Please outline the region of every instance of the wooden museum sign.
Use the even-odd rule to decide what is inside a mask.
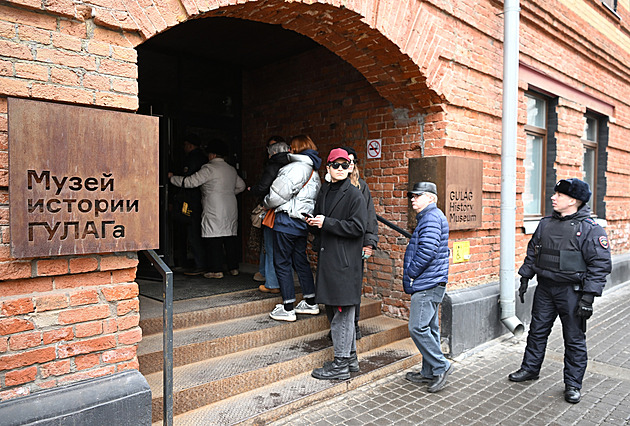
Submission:
[[[157,248],[159,244],[158,167],[159,133],[158,118],[92,108],[13,98],[8,98],[9,167],[9,189],[11,253],[15,258],[127,251]]]

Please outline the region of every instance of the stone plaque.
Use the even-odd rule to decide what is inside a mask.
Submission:
[[[8,99],[10,229],[12,255],[16,258],[156,249],[159,245],[158,176],[158,157],[159,145],[158,118],[92,108],[13,98]]]
[[[437,156],[409,160],[409,188],[413,187],[413,182],[430,181],[437,185],[438,193],[438,206],[444,213],[448,220],[450,230],[476,229],[482,226],[482,194],[483,160],[451,156]],[[415,213],[411,216],[415,219]]]

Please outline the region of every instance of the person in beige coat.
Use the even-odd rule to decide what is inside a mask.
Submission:
[[[184,180],[182,176],[173,176],[169,173],[170,181],[173,185],[181,187],[183,182],[184,187],[189,188],[201,187],[202,200],[202,220],[201,229],[208,257],[209,272],[203,275],[207,278],[222,278],[224,259],[228,270],[231,275],[239,275],[238,262],[239,258],[237,234],[238,226],[238,208],[236,195],[246,190],[246,185],[242,178],[238,175],[236,169],[224,160],[227,150],[223,142],[218,140],[214,140],[209,143],[208,153],[209,162],[202,166],[200,170]]]

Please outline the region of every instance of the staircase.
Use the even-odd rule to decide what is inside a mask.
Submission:
[[[311,370],[333,359],[332,341],[328,338],[329,324],[323,311],[317,316],[299,315],[296,322],[279,322],[271,319],[268,314],[281,299],[278,295],[267,295],[254,289],[176,302],[174,308],[173,392],[175,425],[222,425],[243,424],[262,425],[293,413],[306,406],[329,398],[418,363],[421,357],[408,335],[407,322],[382,316],[380,301],[363,299],[360,326],[363,338],[356,342],[361,371],[345,381],[322,381],[310,377]],[[161,303],[141,297],[141,326],[144,335],[138,349],[140,370],[146,377],[152,392],[152,422],[162,423],[162,330]]]

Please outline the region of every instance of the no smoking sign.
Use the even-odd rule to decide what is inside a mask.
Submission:
[[[381,158],[382,139],[372,139],[367,141],[367,157],[368,159],[372,159]]]

